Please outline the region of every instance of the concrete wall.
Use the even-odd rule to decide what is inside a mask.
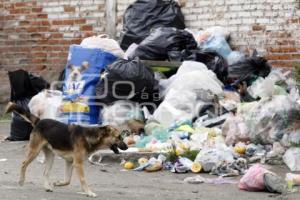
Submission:
[[[66,63],[68,48],[70,44],[78,44],[84,38],[96,34],[104,33],[106,25],[106,0],[0,0],[0,99],[0,103],[7,100],[9,92],[6,71],[20,68],[39,73],[49,80],[55,79]],[[300,7],[296,0],[180,0],[185,17],[187,27],[194,30],[204,29],[216,25],[226,26],[232,33],[232,44],[234,48],[247,52],[249,48],[256,48],[265,54],[273,66],[292,67],[295,62],[300,62]],[[135,0],[117,0],[117,32],[122,29],[122,16],[127,6]]]

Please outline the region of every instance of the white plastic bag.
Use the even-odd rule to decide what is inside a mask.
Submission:
[[[166,91],[167,92],[172,88],[177,90],[184,91],[188,91],[199,92],[199,90],[201,90],[210,91],[211,93],[219,95],[223,93],[223,88],[222,90],[223,84],[218,79],[215,74],[215,73],[210,70],[208,70],[204,64],[199,62],[189,61],[185,61],[179,69]]]
[[[203,105],[203,101],[209,100],[213,99],[213,95],[223,95],[223,84],[219,81],[214,73],[206,67],[203,63],[191,61],[185,61],[174,76],[165,81],[160,81],[160,87],[163,87],[164,89],[161,93],[165,98],[153,115],[155,120],[156,120],[163,124],[164,126],[169,127],[173,123],[179,120],[191,120],[197,115],[199,110]]]
[[[99,48],[109,52],[121,58],[125,57],[124,56],[124,52],[120,47],[117,41],[114,40],[109,38],[109,36],[105,34],[103,34],[101,35],[88,37],[88,38],[83,39],[80,45],[81,46],[84,48]]]
[[[230,115],[226,120],[222,127],[222,132],[225,137],[226,137],[225,142],[228,145],[233,145],[240,141],[245,141],[249,140],[248,128],[247,127],[243,119],[239,116]]]
[[[196,113],[196,94],[192,92],[186,91],[182,91],[171,89],[167,95],[165,99],[159,106],[153,115],[154,119],[158,121],[163,125],[167,127],[171,126],[173,122],[184,120],[192,120]]]
[[[280,95],[280,92],[282,93],[282,91],[277,91],[278,87],[276,84],[276,82],[281,81],[285,81],[286,79],[285,75],[278,70],[274,70],[265,78],[259,77],[248,89],[249,94],[253,97],[255,98],[259,97],[262,98],[266,98],[271,97],[274,95]]]
[[[285,153],[283,157],[283,160],[287,166],[288,166],[291,171],[300,171],[300,148],[295,147],[291,147],[293,148],[288,149]]]
[[[59,115],[59,109],[62,103],[62,92],[57,90],[43,90],[43,91],[34,96],[30,101],[28,105],[29,108],[31,113],[41,119],[56,119]]]
[[[211,148],[206,148],[201,150],[197,156],[194,162],[198,162],[202,165],[205,172],[210,172],[212,169],[214,167],[219,164],[219,163],[224,162],[230,163],[234,161],[234,159],[231,151],[229,151],[229,149],[218,147],[220,148],[209,149]]]
[[[123,125],[125,123],[129,120],[143,120],[143,117],[142,110],[139,106],[138,103],[135,103],[130,101],[120,100],[121,101],[116,101],[113,105],[109,106],[103,108],[102,112],[102,116],[103,124],[107,124],[117,126]]]

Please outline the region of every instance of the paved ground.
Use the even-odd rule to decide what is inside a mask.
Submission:
[[[167,200],[192,200],[196,199],[203,200],[245,200],[254,199],[258,200],[277,199],[300,199],[300,193],[298,192],[285,196],[281,196],[260,192],[248,192],[240,191],[236,185],[212,185],[206,184],[194,185],[183,183],[183,179],[194,174],[172,174],[171,172],[165,171],[154,173],[120,171],[123,170],[118,163],[111,163],[104,167],[94,166],[86,162],[86,172],[88,182],[94,192],[98,194],[97,199],[106,200],[124,199],[133,200],[158,200],[162,199]],[[80,191],[79,179],[74,175],[71,185],[63,188],[55,188],[53,193],[48,193],[43,190],[43,181],[42,177],[43,171],[43,165],[36,160],[29,166],[26,183],[23,187],[19,187],[17,183],[19,168],[21,162],[24,156],[26,142],[16,142],[12,143],[6,142],[0,142],[0,198],[2,200],[57,200],[90,199],[75,193]],[[56,158],[51,176],[52,181],[60,180],[63,176],[63,160]],[[8,127],[6,123],[0,123],[0,140],[4,138],[8,132]],[[272,169],[283,176],[288,170],[283,166],[277,166]],[[8,161],[1,161],[5,157]]]

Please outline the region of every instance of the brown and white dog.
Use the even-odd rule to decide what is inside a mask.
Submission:
[[[55,120],[49,119],[40,119],[16,104],[10,102],[6,108],[6,113],[14,111],[18,113],[25,119],[31,123],[34,127],[30,136],[27,155],[22,164],[19,183],[22,187],[24,183],[26,170],[28,166],[38,155],[42,150],[45,155],[44,186],[47,192],[53,191],[53,187],[49,180],[49,175],[54,159],[55,153],[65,159],[65,177],[63,181],[54,182],[54,186],[65,186],[70,184],[73,168],[74,168],[79,177],[82,189],[84,194],[90,197],[96,197],[96,194],[91,191],[86,182],[84,174],[83,164],[88,155],[100,149],[109,148],[115,152],[113,153],[119,153],[118,148],[125,150],[129,147],[122,141],[120,132],[111,126],[88,127],[84,127],[77,125],[67,125]]]

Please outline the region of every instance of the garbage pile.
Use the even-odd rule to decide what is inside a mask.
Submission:
[[[138,0],[127,9],[124,18],[124,26],[120,47],[114,40],[104,36],[85,38],[81,45],[71,45],[67,66],[59,79],[64,82],[60,92],[46,91],[31,99],[36,103],[29,103],[31,112],[37,111],[41,118],[49,116],[66,123],[76,123],[84,125],[109,124],[119,128],[126,143],[141,152],[156,152],[163,153],[157,158],[141,158],[135,162],[128,161],[123,163],[126,170],[154,172],[164,169],[174,173],[205,172],[222,177],[217,179],[206,179],[200,176],[190,178],[185,182],[200,183],[204,182],[221,184],[236,182],[223,178],[244,175],[239,184],[239,189],[250,190],[266,190],[283,194],[286,190],[285,181],[260,165],[249,166],[253,163],[280,164],[285,163],[291,171],[300,171],[300,98],[297,83],[286,73],[278,69],[272,69],[268,62],[255,51],[250,55],[232,50],[229,43],[230,33],[223,27],[213,27],[197,32],[185,29],[184,18],[176,1],[150,1]],[[172,76],[167,76],[145,64],[142,60],[181,62],[180,66]],[[299,184],[299,177],[290,174],[286,177],[290,185]],[[47,109],[45,97],[51,98],[54,103]]]

